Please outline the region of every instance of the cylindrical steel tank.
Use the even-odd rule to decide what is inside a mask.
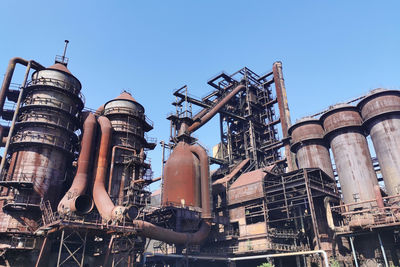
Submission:
[[[108,190],[110,197],[115,205],[136,205],[141,206],[145,205],[145,199],[149,193],[142,190],[144,186],[144,179],[152,177],[144,177],[150,172],[150,165],[146,160],[145,149],[153,149],[155,144],[148,143],[144,134],[153,128],[146,119],[143,106],[136,101],[129,93],[123,92],[120,96],[108,102],[104,106],[104,115],[109,119],[113,129],[112,140],[112,147],[110,173],[109,179]]]
[[[83,102],[80,95],[81,85],[78,79],[73,76],[63,64],[58,63],[46,69],[34,72],[31,80],[25,89],[22,103],[13,135],[11,139],[10,150],[12,154],[6,180],[15,186],[19,183],[32,183],[34,193],[26,190],[19,190],[13,201],[17,204],[39,205],[41,199],[49,200],[54,209],[61,197],[62,185],[66,178],[66,172],[73,158],[77,139],[75,132],[79,128],[78,116],[83,107]]]
[[[322,115],[320,119],[324,127],[326,140],[330,143],[332,150],[344,200],[345,204],[375,199],[374,187],[378,182],[373,166],[370,153],[365,135],[362,128],[362,120],[357,108],[353,106],[345,104],[338,104],[333,107]]]
[[[200,199],[200,170],[199,159],[192,153],[188,144],[184,142],[179,142],[172,152],[165,165],[164,170],[162,200],[162,205],[167,206],[171,205],[178,206],[186,206],[199,207],[201,202]]]
[[[296,154],[298,168],[319,168],[333,179],[334,175],[328,146],[325,142],[324,138],[324,131],[320,121],[314,118],[307,117],[300,120],[290,127],[288,131],[292,141],[291,147],[291,151]]]
[[[391,90],[377,89],[372,91],[364,99],[359,102],[358,107],[361,113],[364,123],[365,130],[370,134],[379,163],[384,181],[386,190],[389,195],[393,195],[400,194],[400,91],[396,90]]]
[[[120,96],[108,102],[104,106],[104,114],[110,121],[114,130],[113,139],[113,145],[118,145],[134,149],[139,153],[141,148],[146,147],[147,143],[144,137],[144,133],[152,129],[152,126],[146,121],[143,106],[137,102],[129,93],[123,92]]]

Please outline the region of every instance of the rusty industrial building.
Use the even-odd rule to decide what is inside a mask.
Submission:
[[[64,54],[56,57],[54,66],[45,67],[35,61],[15,57],[10,60],[0,91],[0,113],[2,120],[0,134],[3,153],[1,160],[0,233],[0,266],[231,266],[258,266],[267,262],[279,266],[398,266],[400,253],[400,90],[377,89],[349,102],[336,104],[317,114],[297,120],[295,124],[291,124],[281,62],[274,62],[271,70],[262,76],[245,67],[232,74],[222,73],[207,82],[213,90],[202,98],[192,97],[186,85],[173,92],[175,109],[167,118],[170,122],[170,139],[158,142],[146,134],[155,127],[145,114],[145,108],[126,91],[95,110],[85,107],[80,81],[67,68],[66,43]],[[192,134],[218,114],[220,126],[213,134],[220,136],[220,142],[208,152]],[[154,179],[146,153],[157,145],[162,147],[162,176]],[[16,65],[26,66],[24,77],[13,77]],[[149,185],[160,180],[162,188],[151,193]]]

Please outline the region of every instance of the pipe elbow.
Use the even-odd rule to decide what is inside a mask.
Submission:
[[[60,215],[66,215],[70,214],[74,212],[80,215],[89,214],[87,213],[91,212],[94,206],[94,203],[92,199],[89,195],[83,195],[79,195],[68,199],[68,198],[64,197],[62,201],[61,200],[59,204],[57,210],[58,211]]]
[[[204,242],[208,236],[211,228],[211,220],[203,220],[201,226],[197,232],[193,233],[185,233],[175,232],[169,229],[164,228],[160,227],[148,222],[139,220],[134,220],[133,223],[134,227],[138,230],[138,235],[145,237],[169,243],[178,244],[194,245],[198,245]]]

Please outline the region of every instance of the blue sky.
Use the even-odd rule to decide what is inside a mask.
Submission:
[[[54,55],[62,53],[64,39],[70,40],[67,56],[70,58],[69,69],[82,83],[87,107],[95,108],[117,96],[126,88],[145,107],[147,116],[154,121],[155,129],[148,134],[160,140],[169,140],[169,122],[165,119],[167,114],[174,111],[172,91],[187,83],[192,95],[202,97],[212,89],[205,82],[222,71],[231,73],[245,66],[260,74],[268,72],[274,61],[282,60],[292,121],[325,109],[330,105],[357,97],[377,87],[400,89],[399,66],[400,30],[399,1],[181,1],[19,1],[5,0],[0,2],[0,75],[4,74],[9,59],[15,56],[33,59],[45,65],[53,65]],[[218,131],[215,119],[195,134],[209,149],[218,141]],[[148,155],[152,160],[155,177],[161,174],[161,151],[159,147]],[[21,69],[15,78],[14,82],[22,82]]]

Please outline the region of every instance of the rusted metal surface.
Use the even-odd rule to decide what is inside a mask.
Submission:
[[[138,231],[138,235],[139,235],[154,239],[170,243],[179,244],[183,244],[192,245],[201,244],[206,239],[209,234],[211,227],[211,222],[207,220],[203,221],[198,231],[194,233],[183,233],[175,232],[169,229],[163,228],[142,220],[136,220],[132,222]]]
[[[61,214],[72,212],[85,213],[89,212],[93,206],[93,202],[90,197],[85,194],[88,183],[90,166],[92,167],[94,147],[94,143],[97,127],[97,122],[95,116],[90,112],[85,112],[82,116],[84,121],[83,126],[83,134],[80,153],[78,161],[78,168],[72,184],[70,188],[58,205],[58,212]]]
[[[217,114],[220,109],[233,97],[242,90],[243,90],[247,87],[244,85],[238,85],[227,95],[222,99],[210,110],[203,116],[191,125],[189,127],[187,130],[187,133],[192,133],[202,126],[206,123]]]
[[[200,192],[199,188],[200,184],[200,179],[199,161],[190,150],[190,145],[184,142],[180,142],[175,148],[165,164],[164,169],[162,201],[162,205],[166,206],[170,205],[200,207]]]
[[[345,204],[372,199],[375,197],[374,186],[378,184],[377,178],[373,167],[371,157],[366,139],[363,132],[362,126],[362,119],[356,107],[345,104],[338,104],[321,116],[321,120],[325,130],[325,136],[330,144],[333,154]]]
[[[97,119],[100,126],[101,135],[98,155],[97,164],[95,171],[95,174],[93,190],[93,197],[96,207],[102,218],[108,221],[112,219],[112,215],[114,207],[114,205],[109,196],[106,190],[106,177],[108,166],[108,161],[110,146],[111,146],[112,128],[110,121],[104,116],[101,116]]]
[[[200,162],[201,184],[196,188],[197,192],[201,187],[201,196],[202,218],[203,220],[201,226],[197,232],[193,233],[183,233],[175,232],[171,230],[156,226],[148,222],[137,220],[133,221],[134,226],[137,228],[139,235],[170,243],[181,244],[200,244],[208,237],[211,227],[211,220],[212,218],[211,214],[209,172],[209,166],[207,153],[203,148],[197,145],[189,146],[186,144],[181,144],[183,150],[187,150],[199,157]],[[185,190],[185,188],[181,186],[181,190]],[[167,175],[164,180],[168,181]],[[179,187],[179,183],[174,186]],[[173,179],[170,176],[169,179]]]
[[[62,190],[62,184],[66,178],[67,167],[71,162],[75,144],[77,138],[74,132],[78,127],[76,117],[84,105],[80,97],[81,86],[79,81],[69,73],[53,69],[43,69],[32,74],[32,80],[24,90],[24,97],[10,145],[10,150],[14,152],[11,158],[11,164],[5,179],[10,185],[32,183],[34,193],[20,194],[21,201],[29,201],[29,205],[39,205],[40,199],[49,200],[53,207],[57,206]]]
[[[267,174],[260,169],[254,171],[245,173],[238,177],[236,181],[229,187],[228,196],[228,204],[231,205],[238,203],[242,203],[246,201],[253,200],[258,198],[262,198],[264,195],[263,187],[264,183],[264,178]]]
[[[321,123],[318,119],[308,118],[304,118],[289,128],[289,134],[292,140],[291,148],[292,152],[296,154],[298,169],[309,168],[319,168],[322,170],[333,179],[334,175],[328,146],[323,139],[324,133]]]
[[[283,138],[287,138],[289,134],[288,135],[288,131],[291,125],[290,113],[288,105],[287,97],[282,70],[282,62],[275,62],[273,65],[273,70],[274,78],[276,93],[278,104],[279,109],[280,119],[282,130]],[[288,171],[296,170],[296,165],[295,161],[294,156],[291,152],[289,143],[287,142],[285,145],[285,155],[287,162],[288,167]]]
[[[357,105],[361,113],[366,131],[370,134],[379,163],[384,181],[386,190],[389,195],[395,195],[400,193],[400,108],[400,91],[392,90],[377,89],[373,91]]]
[[[103,114],[109,119],[113,129],[112,142],[112,150],[110,171],[108,184],[108,192],[114,204],[128,206],[135,205],[144,206],[147,200],[147,196],[150,197],[150,192],[147,192],[144,187],[149,183],[151,178],[147,174],[151,164],[146,159],[145,149],[153,149],[156,143],[148,142],[144,134],[152,129],[152,125],[146,117],[144,112],[144,108],[127,92],[123,92],[121,95],[105,104]]]
[[[136,102],[136,101],[128,92],[123,92],[120,96],[108,102],[104,106],[104,114],[110,121],[114,130],[112,143],[115,145],[133,148],[139,153],[140,149],[144,147],[150,147],[153,145],[148,144],[143,134],[153,128],[146,120],[143,106]]]
[[[199,158],[200,164],[200,184],[201,196],[202,218],[205,219],[211,219],[212,217],[211,210],[210,195],[210,182],[209,167],[209,163],[208,156],[204,148],[203,148],[198,145],[193,145],[190,147],[190,151]],[[197,190],[199,189],[198,187]]]

